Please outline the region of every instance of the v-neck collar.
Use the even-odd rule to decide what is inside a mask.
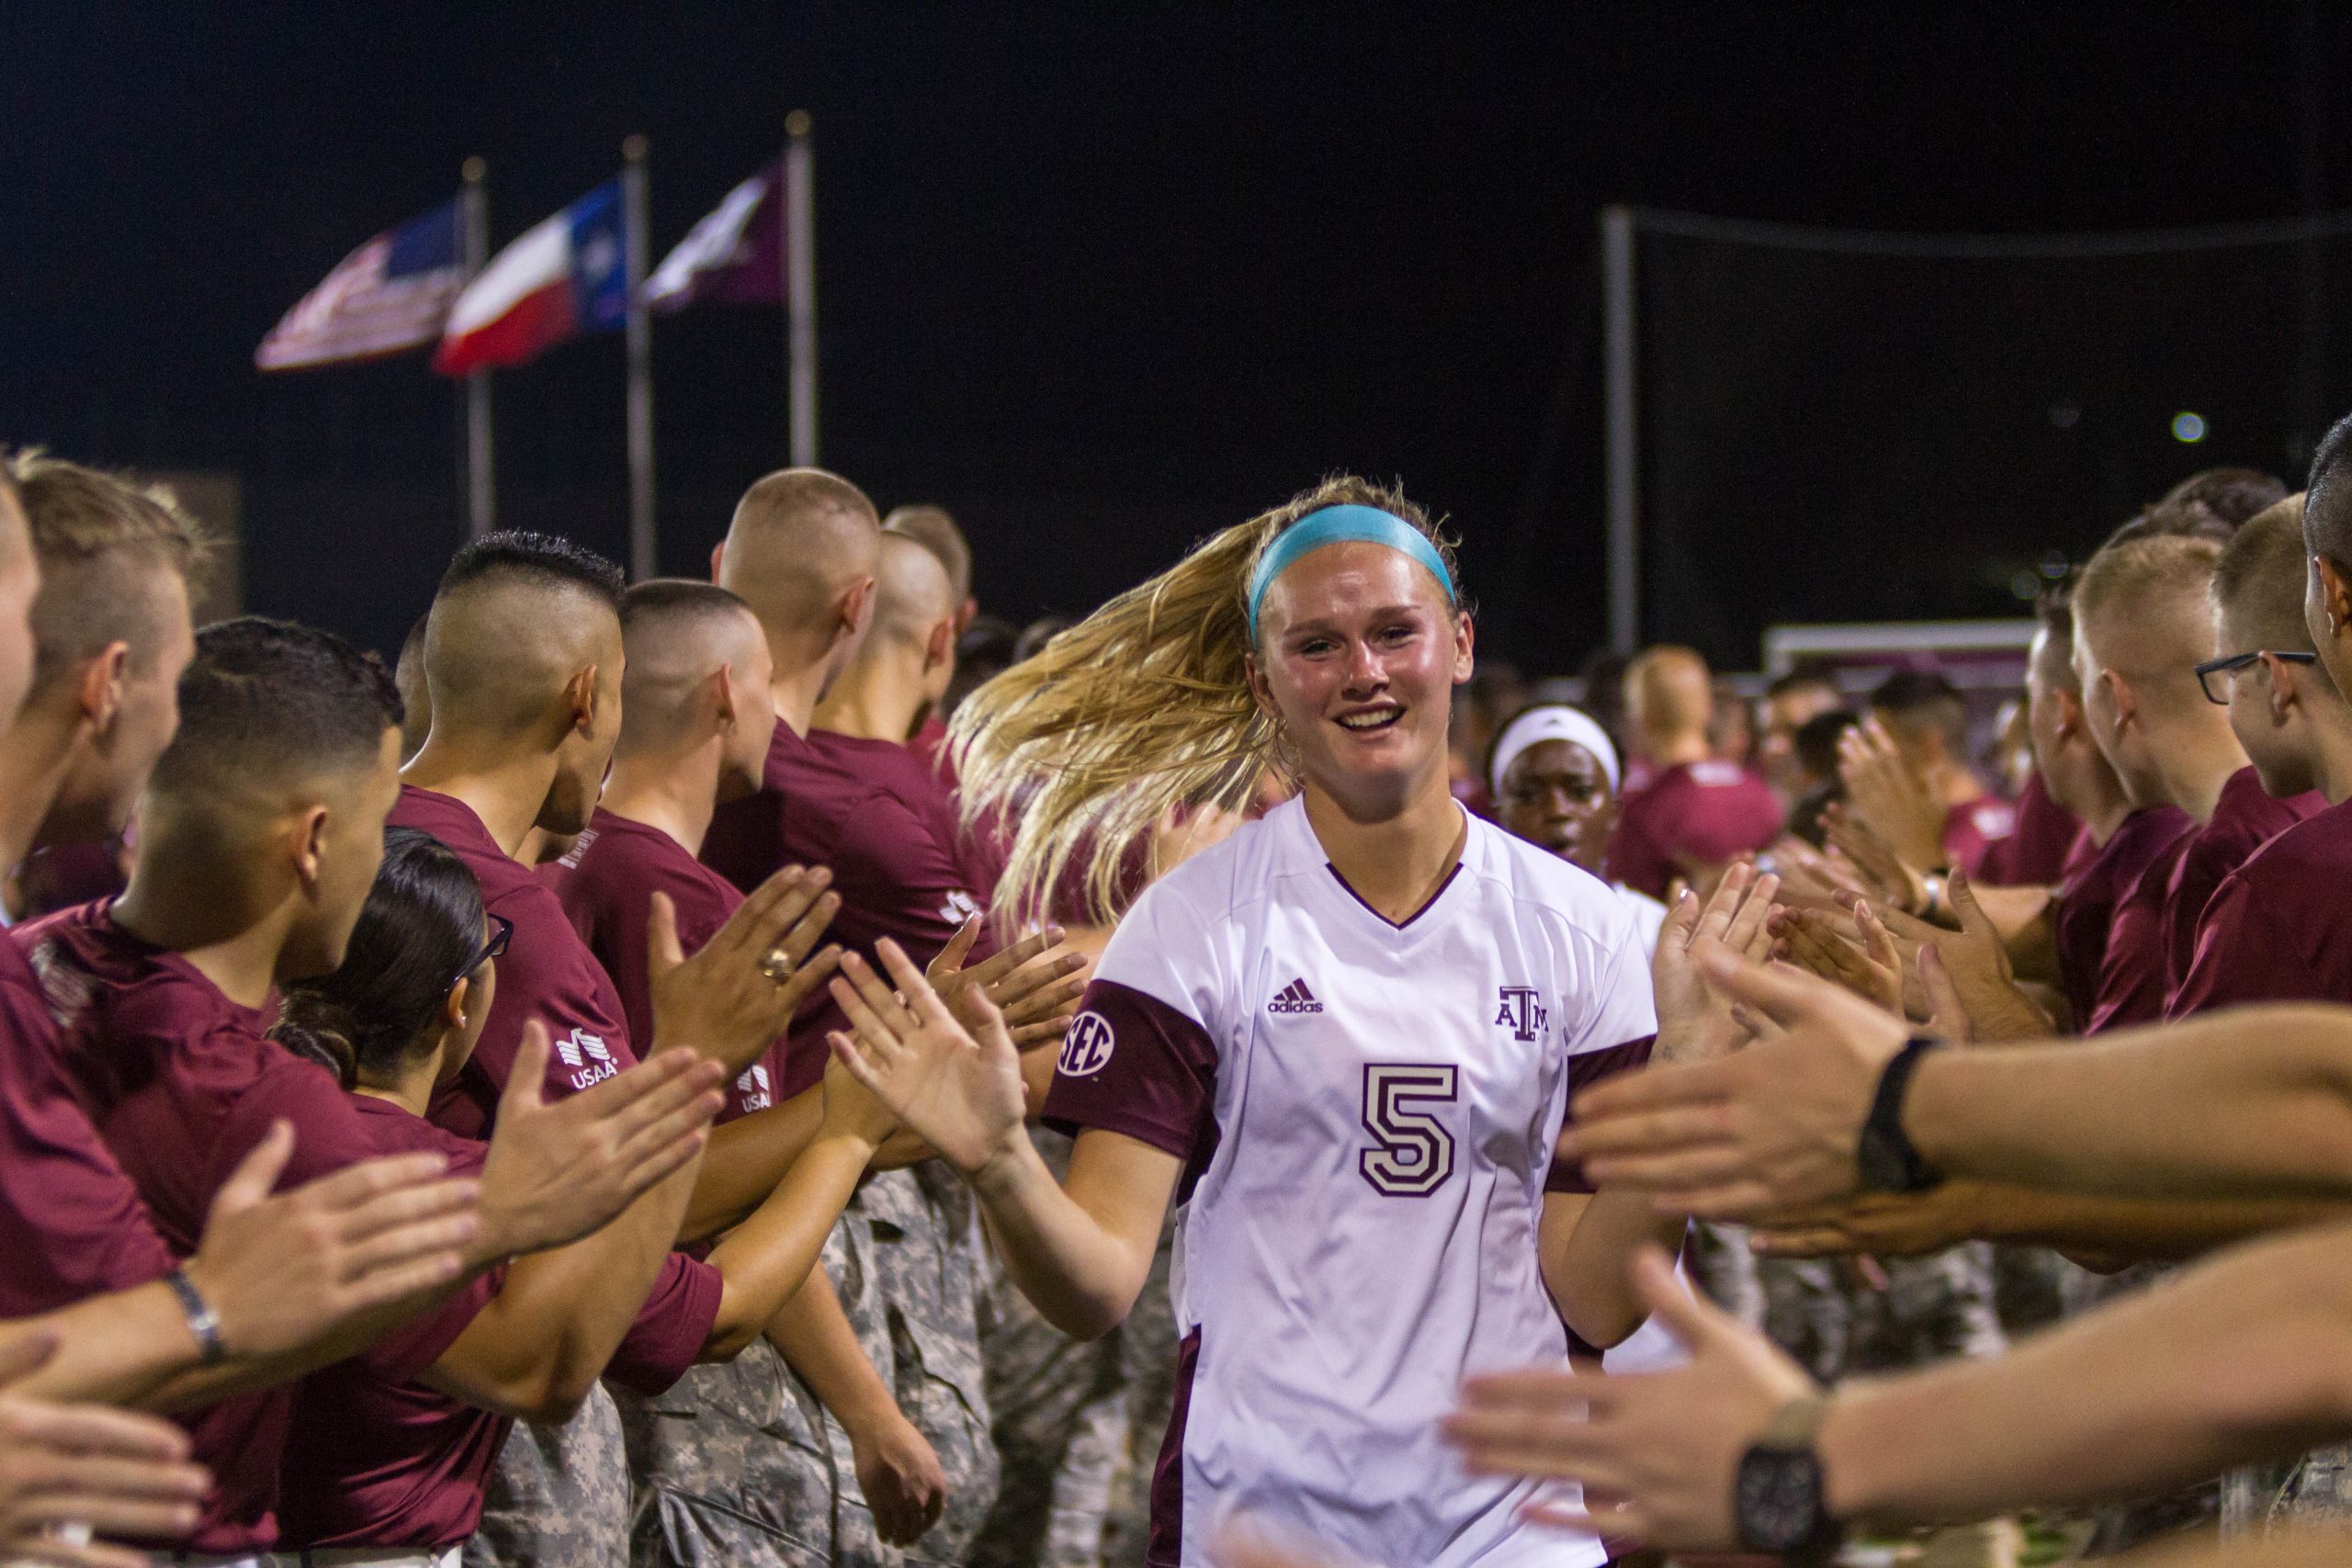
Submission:
[[[1351,918],[1367,921],[1392,939],[1418,935],[1431,923],[1426,919],[1442,905],[1462,879],[1476,849],[1477,822],[1455,803],[1463,819],[1462,847],[1454,863],[1425,900],[1401,921],[1393,920],[1371,905],[1347,880],[1329,859],[1306,816],[1303,800],[1295,799],[1281,809],[1294,811],[1297,817],[1292,827],[1300,861],[1306,864],[1319,863],[1329,885],[1344,896],[1341,901],[1352,913]]]

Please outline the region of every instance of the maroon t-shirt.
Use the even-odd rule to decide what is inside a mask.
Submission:
[[[285,1548],[383,1547],[435,1548],[457,1544],[472,1535],[478,1524],[487,1481],[513,1422],[413,1382],[390,1378],[377,1357],[362,1357],[313,1372],[299,1385],[281,1470],[280,1537]],[[485,1145],[447,1134],[390,1100],[354,1094],[351,1107],[374,1134],[380,1153],[436,1152],[449,1156],[452,1174],[478,1173],[486,1152]],[[503,1266],[479,1276],[467,1289],[475,1313],[495,1294],[505,1274]]]
[[[2264,1001],[2307,1000],[2352,1003],[2352,922],[2344,919],[2344,889],[2352,884],[2352,801],[2327,807],[2274,836],[2223,881],[2207,907],[2189,969],[2171,999],[2168,1016],[2177,1018],[2218,1008]]]
[[[830,867],[842,905],[827,938],[872,960],[878,938],[891,936],[918,965],[928,964],[967,918],[980,910],[990,889],[974,887],[967,857],[958,852],[956,805],[948,790],[904,745],[813,730],[804,739],[779,723],[765,765],[763,788],[749,798],[719,807],[703,848],[702,860],[747,892],[787,863]],[[784,1055],[778,1096],[787,1100],[820,1081],[827,1057],[826,1032],[847,1026],[838,1008],[823,991],[794,1021]],[[971,956],[974,962],[995,950],[985,927]]]
[[[430,1118],[435,1124],[462,1137],[485,1139],[528,1020],[544,1021],[551,1040],[546,1094],[560,1100],[636,1065],[622,1006],[610,978],[573,930],[554,893],[528,869],[503,852],[473,809],[451,796],[404,785],[389,824],[431,832],[475,873],[487,910],[514,922],[508,952],[499,960],[493,1003],[473,1055],[456,1084],[435,1095]],[[671,1255],[638,1317],[606,1370],[608,1377],[649,1396],[662,1393],[695,1362],[717,1318],[724,1281],[716,1269],[683,1253]]]
[[[108,1147],[134,1183],[175,1258],[194,1252],[217,1190],[277,1118],[291,1122],[297,1137],[279,1190],[331,1174],[381,1153],[375,1134],[327,1071],[265,1037],[271,1010],[236,1004],[180,955],[159,948],[116,926],[104,904],[60,912],[10,934],[28,956],[59,1025],[57,1055]],[[198,1461],[210,1467],[217,1482],[188,1549],[225,1554],[267,1550],[276,1539],[278,1477],[296,1388],[286,1384],[184,1416]],[[487,1298],[469,1289],[401,1327],[366,1354],[376,1373],[393,1382],[410,1381],[438,1359]]]
[[[40,1314],[93,1296],[152,1282],[168,1272],[175,1261],[129,1178],[109,1152],[60,1067],[54,1023],[33,972],[17,943],[0,941],[0,1320]]]
[[[2180,986],[2191,964],[2203,914],[2222,882],[2272,837],[2325,807],[2324,798],[2314,792],[2281,801],[2264,791],[2256,770],[2250,765],[2231,775],[2219,796],[2211,820],[2191,834],[2169,878],[2165,913],[2167,994]]]
[[[2015,805],[2015,830],[1990,845],[1973,876],[1990,886],[2056,886],[2066,874],[2069,855],[2084,831],[2081,820],[2052,799],[2038,771],[2029,777]]]
[[[2109,839],[2060,886],[2055,900],[2054,938],[2062,984],[2078,1027],[2088,1021],[2096,1010],[2109,931],[2115,912],[2152,861],[2194,825],[2194,819],[2174,806],[2143,807],[2127,816]]]
[[[648,963],[647,923],[653,892],[665,892],[673,901],[682,951],[691,956],[710,940],[742,903],[744,895],[690,854],[664,830],[598,808],[569,853],[537,873],[555,893],[572,926],[604,968],[619,996],[632,1042],[652,1039],[653,1019]],[[766,1057],[746,1070],[730,1088],[720,1122],[773,1106],[775,1063]]]
[[[2089,1014],[2076,1014],[2077,1032],[2086,1037],[2110,1030],[2161,1021],[2168,993],[2165,938],[2166,891],[2181,859],[2196,837],[2194,830],[2182,833],[2157,852],[2117,904],[2109,922],[2094,999]]]
[[[1991,848],[2013,836],[2017,827],[2017,807],[1999,796],[1988,795],[1948,809],[1941,840],[1947,863],[1972,877],[1977,876]]]
[[[1672,878],[1766,849],[1781,832],[1784,816],[1778,797],[1762,777],[1731,762],[1711,761],[1679,764],[1665,770],[1645,787],[1626,794],[1607,861],[1612,879],[1653,897],[1664,898]]]

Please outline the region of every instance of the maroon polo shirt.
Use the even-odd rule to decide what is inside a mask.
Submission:
[[[475,1532],[488,1479],[513,1422],[410,1381],[391,1379],[375,1357],[354,1359],[312,1373],[299,1385],[280,1474],[280,1536],[286,1549],[338,1547],[436,1548],[458,1544]],[[388,1100],[353,1094],[349,1102],[384,1153],[436,1152],[449,1156],[453,1175],[479,1172],[485,1145],[447,1134]],[[481,1276],[470,1288],[480,1305],[494,1295],[505,1276],[503,1266]]]
[[[2143,807],[2128,815],[2112,834],[2058,889],[2053,924],[2061,981],[2078,1027],[2086,1023],[2096,1012],[2110,925],[2118,908],[2147,866],[2175,840],[2193,828],[2195,820],[2175,807]]]
[[[152,1282],[167,1273],[175,1261],[141,1203],[136,1188],[107,1147],[61,1068],[54,1022],[33,971],[17,943],[0,941],[0,1320],[38,1315],[90,1297]]]
[[[619,997],[632,1042],[652,1039],[653,1017],[648,959],[647,924],[653,892],[665,892],[673,901],[682,951],[690,955],[707,942],[743,903],[742,892],[698,861],[664,830],[598,808],[571,851],[559,861],[538,868],[537,875],[553,890],[574,930],[604,968]],[[720,1122],[774,1105],[775,1061],[764,1058],[746,1070],[730,1088]]]
[[[1708,761],[1679,764],[1661,772],[1645,787],[1626,793],[1608,854],[1611,878],[1654,897],[1664,899],[1672,878],[1766,849],[1781,832],[1784,813],[1777,796],[1763,778],[1730,761]]]
[[[1947,863],[1973,877],[1979,873],[1987,855],[1994,847],[2013,836],[2017,826],[2017,808],[2008,801],[1990,794],[1948,809],[1941,840]]]
[[[2193,830],[2181,833],[2158,852],[2116,905],[2109,924],[2093,1006],[2087,1014],[2076,1014],[2077,1032],[2086,1037],[2115,1029],[2161,1021],[2168,994],[2165,937],[2166,894],[2178,864],[2197,835]]]
[[[702,860],[746,892],[787,863],[830,867],[842,905],[827,938],[870,959],[880,937],[894,938],[917,965],[928,964],[969,916],[979,911],[993,889],[975,888],[967,858],[957,851],[956,805],[948,789],[903,745],[813,730],[804,739],[779,723],[765,765],[763,787],[755,795],[719,807],[703,848]],[[794,1021],[784,1057],[779,1096],[786,1100],[820,1081],[827,1056],[825,1034],[847,1022],[823,991]],[[971,957],[976,961],[995,949],[985,928]]]
[[[448,795],[404,785],[389,824],[420,829],[437,838],[475,873],[487,910],[514,921],[514,937],[498,964],[493,1004],[471,1058],[456,1084],[435,1095],[430,1119],[448,1133],[485,1139],[529,1019],[541,1019],[552,1041],[546,1089],[548,1099],[565,1098],[636,1064],[626,1017],[611,979],[574,931],[552,890],[500,848],[471,807]],[[724,1282],[716,1269],[682,1253],[673,1253],[607,1371],[612,1379],[650,1396],[662,1393],[695,1362],[716,1320]]]
[[[2222,881],[2206,908],[2191,964],[2170,1002],[2169,1016],[2178,1018],[2218,1008],[2265,1001],[2308,1000],[2352,1003],[2352,922],[2344,919],[2344,889],[2352,884],[2352,801],[2324,808],[2270,839]]]
[[[2085,833],[2081,820],[2052,799],[2038,771],[2029,777],[2015,805],[2015,830],[1989,846],[1974,875],[1978,881],[1993,886],[2056,886],[2064,878],[2071,852]]]
[[[279,1190],[327,1176],[383,1151],[331,1073],[265,1037],[272,1010],[236,1004],[180,955],[148,943],[115,924],[104,904],[60,912],[10,934],[29,957],[58,1023],[57,1057],[109,1148],[132,1180],[175,1258],[196,1250],[212,1198],[276,1119],[290,1122],[297,1136]],[[282,1385],[183,1417],[198,1460],[211,1468],[217,1483],[187,1549],[226,1555],[269,1549],[276,1540],[279,1470],[296,1392]],[[414,1379],[447,1348],[488,1297],[479,1280],[373,1347],[365,1357],[378,1376],[398,1382]]]
[[[2281,801],[2263,790],[2256,770],[2250,765],[2231,775],[2219,796],[2211,820],[2190,835],[2169,879],[2165,913],[2167,994],[2179,987],[2189,970],[2204,911],[2224,879],[2272,837],[2325,807],[2325,799],[2313,792]]]

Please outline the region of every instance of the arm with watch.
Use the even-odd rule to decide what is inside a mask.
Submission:
[[[2025,1506],[2120,1500],[2206,1478],[2233,1464],[2290,1456],[2352,1431],[2352,1226],[2335,1226],[2272,1240],[2202,1264],[2161,1291],[2123,1299],[1989,1360],[1958,1361],[1823,1392],[1766,1339],[1678,1286],[1660,1254],[1638,1264],[1640,1289],[1693,1357],[1673,1371],[1623,1376],[1546,1369],[1473,1380],[1447,1429],[1475,1471],[1581,1480],[1602,1500],[1589,1509],[1594,1528],[1670,1551],[1747,1550],[1825,1562],[1850,1524],[1901,1525],[1985,1518]]]

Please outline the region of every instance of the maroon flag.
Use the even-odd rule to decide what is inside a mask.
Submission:
[[[780,304],[786,300],[786,204],[783,164],[780,159],[731,189],[717,209],[702,218],[650,275],[643,287],[646,304],[658,310],[673,313],[695,303]]]

